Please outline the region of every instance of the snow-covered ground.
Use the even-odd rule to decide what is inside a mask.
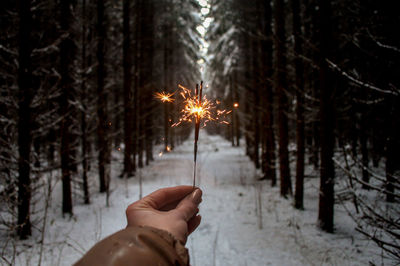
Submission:
[[[269,182],[257,181],[258,173],[244,153],[244,149],[231,147],[231,144],[219,136],[209,136],[203,130],[200,134],[198,165],[198,185],[203,191],[203,201],[200,206],[202,222],[198,229],[190,236],[187,245],[190,251],[192,265],[367,265],[370,261],[380,264],[380,251],[374,244],[366,241],[354,229],[354,224],[343,209],[337,207],[335,211],[336,234],[328,234],[321,231],[316,227],[318,204],[318,179],[314,178],[305,180],[305,212],[293,209],[291,199],[284,199],[279,196],[279,189],[270,187]],[[121,170],[121,155],[116,153],[112,173],[112,191],[109,208],[105,206],[105,195],[94,193],[91,199],[92,205],[75,205],[73,218],[61,218],[61,190],[59,183],[53,193],[53,199],[48,216],[42,255],[42,265],[70,265],[79,259],[94,243],[108,235],[126,226],[125,215],[125,208],[139,197],[138,175],[142,175],[144,195],[162,187],[184,184],[192,184],[193,166],[193,141],[188,141],[170,153],[164,154],[139,172],[136,177],[126,180],[117,177]],[[15,265],[38,265],[40,250],[40,235],[36,229],[35,234],[31,240],[17,242],[16,251],[12,253],[12,245],[8,245],[2,256],[12,260],[8,255],[16,253]]]

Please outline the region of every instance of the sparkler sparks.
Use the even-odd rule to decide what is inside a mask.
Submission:
[[[195,126],[194,153],[194,162],[193,183],[193,187],[195,187],[196,181],[196,173],[197,155],[199,134],[200,126],[205,127],[208,122],[212,121],[221,123],[226,124],[230,124],[221,118],[226,115],[232,111],[221,110],[217,110],[217,105],[221,103],[218,101],[213,102],[207,99],[206,95],[203,95],[203,83],[201,80],[200,87],[197,83],[194,95],[193,96],[191,90],[188,89],[181,85],[178,85],[181,90],[180,94],[184,100],[184,106],[181,112],[181,116],[177,122],[171,125],[175,127],[179,125],[183,122],[194,122]],[[163,92],[161,93],[156,93],[155,97],[159,99],[164,103],[173,101],[172,96],[173,94]],[[161,152],[159,156],[163,156]]]
[[[216,109],[216,106],[221,103],[219,101],[213,102],[207,99],[206,95],[202,95],[203,86],[201,81],[200,90],[198,85],[196,85],[196,88],[194,96],[190,90],[181,85],[178,85],[181,90],[180,94],[184,100],[184,107],[181,111],[181,116],[178,121],[171,126],[173,127],[177,126],[184,122],[190,122],[194,121],[203,127],[205,127],[208,122],[213,121],[221,123],[229,123],[220,119],[222,116],[230,113],[230,111]]]
[[[200,89],[197,83],[194,95],[192,95],[190,90],[180,85],[179,86],[182,90],[180,94],[184,100],[184,107],[181,111],[181,116],[178,122],[171,126],[176,126],[184,122],[190,122],[194,121],[195,125],[194,153],[194,162],[193,183],[193,187],[195,187],[196,179],[196,170],[197,158],[198,142],[200,126],[205,127],[208,121],[216,121],[228,124],[228,121],[220,121],[220,117],[222,117],[222,115],[230,113],[225,110],[216,110],[216,105],[220,104],[217,100],[215,104],[207,99],[205,94],[203,97],[203,83],[201,80]]]
[[[171,97],[175,94],[173,93],[161,92],[157,92],[156,94],[155,92],[155,97],[165,103],[166,102],[172,102],[175,100]]]

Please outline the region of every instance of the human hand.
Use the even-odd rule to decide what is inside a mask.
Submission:
[[[202,192],[198,187],[193,190],[193,186],[179,186],[160,189],[139,200],[128,206],[126,213],[128,225],[126,226],[149,226],[170,232],[173,236],[185,244],[188,236],[197,228],[201,220],[201,216],[196,214],[199,212],[198,206],[202,200]]]

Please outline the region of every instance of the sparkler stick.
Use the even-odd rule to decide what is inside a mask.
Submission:
[[[182,90],[180,94],[184,100],[184,107],[181,111],[181,116],[178,122],[176,122],[171,126],[173,127],[177,126],[183,122],[194,122],[195,126],[194,151],[194,160],[193,183],[194,188],[196,184],[196,177],[197,155],[198,147],[199,131],[201,126],[204,128],[209,121],[214,121],[226,124],[230,124],[224,120],[220,120],[221,117],[230,113],[232,111],[220,110],[216,109],[216,107],[220,102],[216,100],[215,104],[207,99],[205,94],[203,97],[203,81],[201,81],[200,86],[197,83],[196,85],[193,97],[191,90],[186,88],[181,85],[178,86]],[[174,101],[170,96],[174,95],[163,92],[161,93],[156,93],[155,97],[165,103]]]
[[[201,117],[199,112],[195,113],[195,131],[194,150],[194,168],[193,183],[193,187],[195,187],[196,175],[197,156],[198,144],[199,133],[200,125],[200,121]],[[198,84],[196,84],[195,97],[195,98],[197,101],[197,106],[201,107],[202,106],[201,103],[203,85],[203,81],[201,81],[200,88],[200,94],[198,88]]]

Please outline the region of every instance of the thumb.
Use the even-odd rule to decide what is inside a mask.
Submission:
[[[188,195],[180,202],[176,208],[177,213],[187,222],[188,221],[198,212],[198,205],[201,203],[202,199],[202,192],[200,189],[196,188],[193,192]]]

